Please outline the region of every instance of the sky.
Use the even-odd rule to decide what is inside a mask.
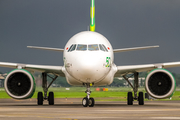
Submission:
[[[63,54],[59,52],[38,50],[36,49],[29,49],[25,46],[39,46],[46,47],[63,48],[72,36],[82,31],[86,31],[90,22],[90,0],[0,0],[0,62],[9,62],[33,64],[48,65],[54,65],[63,66]],[[169,62],[173,62],[180,61],[180,0],[95,0],[96,12],[96,32],[98,32],[105,36],[110,42],[114,49],[136,47],[156,45],[161,46],[158,48],[131,52],[115,53],[115,64],[119,66],[122,65],[132,65],[145,64]],[[173,72],[180,73],[180,68],[168,69]],[[0,71],[7,71],[10,69],[0,68]]]

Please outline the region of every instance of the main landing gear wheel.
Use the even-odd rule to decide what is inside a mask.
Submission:
[[[128,92],[127,99],[127,104],[129,105],[133,105],[133,97],[132,92]]]
[[[43,93],[42,92],[38,92],[37,101],[38,106],[39,105],[43,105]]]
[[[48,100],[49,104],[50,105],[54,105],[54,93],[53,92],[49,92]]]
[[[144,101],[143,92],[139,92],[139,96],[138,99],[139,105],[144,105]]]
[[[44,97],[42,92],[40,92],[38,93],[37,102],[38,105],[43,105],[43,102],[44,100],[48,100],[49,104],[50,105],[54,105],[54,93],[53,92],[49,92],[49,93],[47,96],[48,90],[49,88],[56,79],[58,77],[56,74],[55,77],[53,77],[49,75],[47,75],[49,74],[45,72],[43,73],[42,74],[42,89],[43,87]],[[50,82],[48,86],[47,82],[47,77],[51,78],[52,79],[51,84]]]
[[[90,98],[89,101],[89,107],[93,107],[95,102],[94,99],[95,98]]]
[[[127,104],[129,105],[133,105],[133,101],[136,100],[139,102],[139,105],[144,105],[144,101],[143,92],[139,92],[139,95],[137,95],[138,91],[139,83],[139,78],[138,80],[139,76],[139,74],[140,73],[137,72],[133,73],[134,77],[134,87],[129,80],[130,77],[124,76],[126,75],[123,76],[125,80],[129,83],[129,84],[133,89],[134,95],[133,97],[132,92],[128,92],[127,99]]]
[[[85,97],[84,99],[83,97],[82,103],[83,107],[87,107],[89,105],[89,101],[87,97]]]

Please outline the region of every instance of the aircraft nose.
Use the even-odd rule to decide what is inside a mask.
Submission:
[[[95,71],[98,71],[99,61],[94,59],[90,57],[85,57],[87,58],[82,59],[81,63],[80,61],[79,70],[85,75],[90,75],[90,76],[94,74]]]
[[[91,80],[89,81],[95,80],[101,76],[101,74],[99,74],[99,73],[103,66],[103,64],[100,59],[89,56],[85,56],[78,62],[77,66],[76,77],[77,75],[78,79],[83,80]]]

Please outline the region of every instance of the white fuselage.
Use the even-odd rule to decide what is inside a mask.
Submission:
[[[67,43],[64,50],[64,57],[63,55],[64,63],[64,67],[63,71],[69,84],[74,85],[82,85],[85,83],[91,83],[95,85],[108,85],[112,83],[114,76],[115,72],[117,71],[115,65],[113,64],[114,62],[113,48],[112,47],[108,40],[102,35],[96,32],[86,31],[77,34],[72,37]]]

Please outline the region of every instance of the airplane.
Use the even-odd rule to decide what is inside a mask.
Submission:
[[[43,100],[48,100],[49,105],[54,105],[54,92],[49,92],[48,94],[48,89],[56,79],[59,76],[65,77],[67,81],[70,85],[79,86],[85,86],[86,90],[87,96],[82,99],[82,103],[83,107],[92,107],[96,104],[94,98],[90,97],[91,92],[90,87],[93,86],[99,86],[110,85],[113,81],[114,77],[123,77],[129,84],[133,88],[133,92],[127,92],[127,105],[133,105],[133,101],[137,100],[139,105],[144,105],[144,96],[142,91],[138,92],[138,81],[139,73],[146,71],[148,72],[145,82],[145,88],[147,92],[150,96],[154,98],[159,99],[171,98],[175,90],[176,86],[176,81],[172,74],[165,68],[176,67],[180,66],[180,62],[174,62],[153,64],[133,65],[121,66],[117,66],[114,62],[114,53],[118,53],[130,51],[147,49],[160,47],[158,45],[154,46],[136,47],[132,48],[114,49],[113,48],[107,38],[101,34],[95,31],[96,26],[95,21],[95,0],[91,0],[90,17],[90,23],[89,30],[78,33],[71,37],[63,49],[57,48],[42,47],[34,46],[27,46],[28,48],[55,51],[63,52],[63,57],[64,65],[62,66],[39,65],[27,64],[12,63],[6,62],[0,62],[0,67],[6,67],[13,68],[6,77],[4,82],[4,86],[5,90],[10,97],[18,100],[31,98],[35,92],[36,84],[33,76],[30,72],[37,71],[42,73],[42,84],[43,92],[38,92],[37,99],[37,105],[43,105]],[[131,73],[134,77],[134,85],[132,85],[128,77]],[[48,86],[47,81],[47,77],[51,78],[52,81]],[[49,76],[50,74],[55,76]]]

